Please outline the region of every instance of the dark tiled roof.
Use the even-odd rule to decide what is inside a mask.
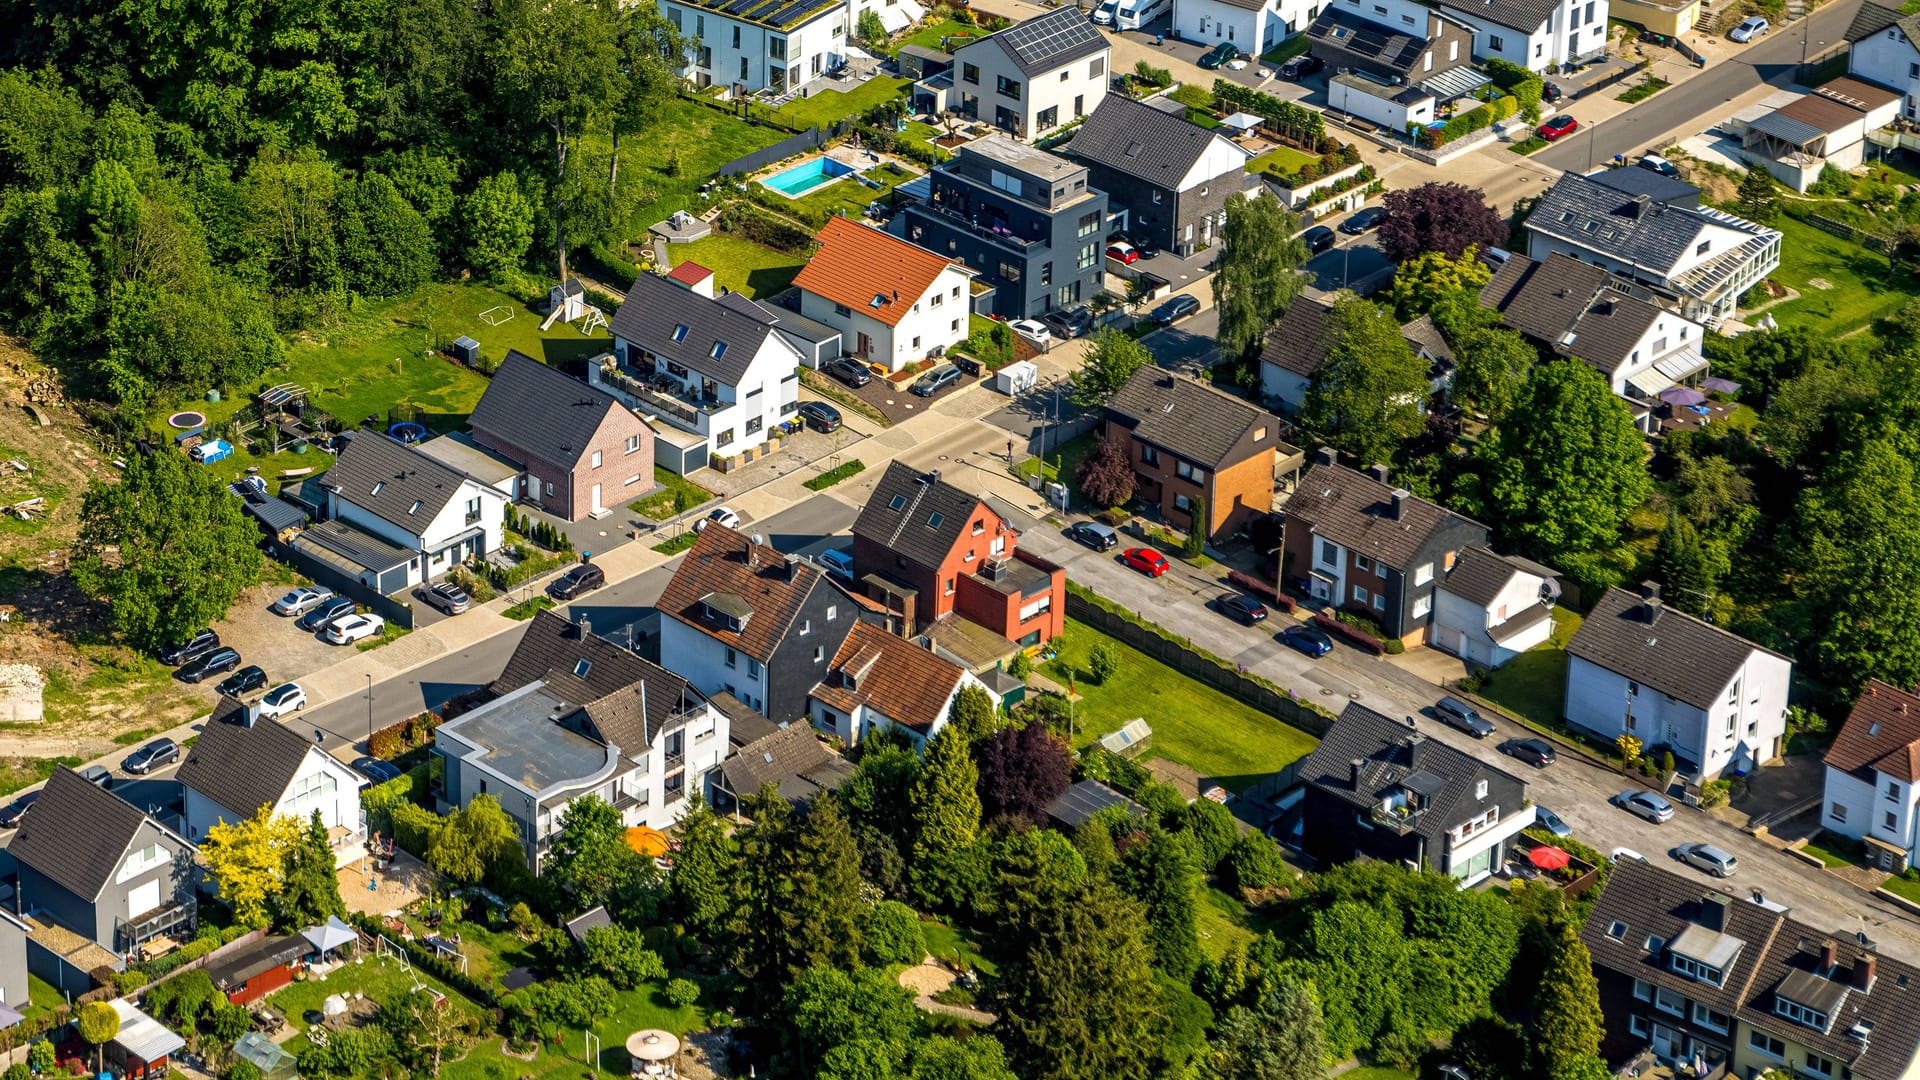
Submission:
[[[891,462],[851,528],[855,536],[867,538],[921,566],[933,567],[943,563],[978,512],[995,519],[1000,516],[990,509],[982,509],[983,499],[939,478],[938,473],[921,473],[897,461]],[[994,530],[990,519],[987,531]]]
[[[1871,679],[1863,690],[1824,759],[1827,766],[1872,780],[1873,771],[1883,772],[1911,783],[1920,779],[1920,696],[1875,679]]]
[[[728,789],[742,798],[754,794],[766,783],[774,783],[782,795],[790,800],[804,800],[823,790],[831,790],[852,773],[851,765],[829,750],[806,723],[794,723],[748,744],[726,760],[721,767]]]
[[[1663,313],[1656,305],[1621,292],[1608,271],[1557,252],[1540,263],[1518,257],[1508,258],[1481,292],[1481,304],[1500,312],[1506,325],[1562,355],[1581,358],[1608,374],[1629,358],[1646,332]]]
[[[177,778],[184,785],[242,818],[251,818],[261,807],[277,804],[315,744],[292,729],[272,720],[262,719],[250,728],[245,725],[245,707],[232,699],[223,697],[178,770]]]
[[[1890,27],[1899,26],[1910,40],[1920,40],[1920,35],[1910,23],[1920,22],[1920,18],[1908,16],[1904,18],[1899,8],[1883,6],[1871,0],[1866,0],[1856,12],[1844,36],[1846,41],[1856,43],[1864,39],[1878,34]]]
[[[1654,201],[1686,207],[1698,207],[1700,189],[1681,180],[1648,169],[1636,167],[1606,168],[1587,177],[1594,183],[1629,196],[1646,194]]]
[[[1499,26],[1523,31],[1529,34],[1539,30],[1559,7],[1558,0],[1450,0],[1447,7],[1474,22],[1490,22]]]
[[[700,694],[679,676],[551,611],[537,614],[498,678],[490,685],[494,694],[506,694],[538,681],[554,696],[583,709],[601,739],[631,758],[644,753],[670,716],[703,700]]]
[[[764,312],[758,317],[695,293],[654,274],[640,274],[609,323],[612,334],[644,350],[698,372],[728,386],[737,386],[772,331],[774,316]],[[726,345],[721,357],[712,355],[718,342]],[[673,340],[679,326],[688,327],[680,341]]]
[[[792,628],[794,619],[816,589],[832,588],[824,571],[803,559],[791,559],[768,544],[755,542],[745,533],[715,524],[702,530],[656,604],[660,612],[765,663]],[[744,616],[744,623],[737,631],[707,609]]]
[[[1332,309],[1332,304],[1302,296],[1291,303],[1266,336],[1260,360],[1262,364],[1270,364],[1303,377],[1310,377],[1325,359],[1327,347],[1325,322]]]
[[[732,693],[724,690],[709,698],[709,702],[715,710],[729,719],[729,742],[736,749],[774,732],[779,729],[778,725],[742,701]]]
[[[1467,523],[1479,529],[1484,540],[1485,527],[1417,496],[1405,496],[1401,518],[1393,517],[1393,488],[1349,467],[1317,465],[1307,472],[1284,508],[1288,518],[1304,521],[1316,534],[1403,572],[1410,570],[1409,563],[1437,530],[1450,523]]]
[[[1821,1055],[1840,1060],[1857,1080],[1898,1080],[1907,1075],[1920,1044],[1920,970],[1874,952],[1871,983],[1863,989],[1853,982],[1867,952],[1852,932],[1824,931],[1785,917],[1772,947],[1765,955],[1739,1011],[1740,1019],[1805,1045]],[[1774,1009],[1779,998],[1827,1011],[1830,1023],[1825,1032],[1778,1015]],[[1827,941],[1836,943],[1836,964],[1826,967],[1821,951]],[[1865,1025],[1864,1037],[1855,1036],[1854,1030]]]
[[[1301,763],[1299,778],[1353,805],[1368,808],[1379,806],[1386,792],[1409,786],[1422,787],[1430,807],[1414,820],[1414,832],[1436,839],[1492,804],[1518,813],[1525,796],[1525,781],[1398,721],[1357,703],[1349,703],[1312,753]],[[1491,781],[1485,801],[1475,795],[1478,780]],[[1362,761],[1356,785],[1352,763]]]
[[[1454,356],[1450,347],[1429,314],[1424,314],[1400,327],[1401,335],[1417,353],[1424,349],[1434,360],[1449,364],[1453,362]]]
[[[1108,50],[1106,39],[1076,7],[1062,7],[1025,20],[991,35],[981,41],[997,43],[1024,73],[1031,77],[1051,72],[1072,61],[1093,56]],[[976,42],[958,49],[958,55],[980,46],[983,42]]]
[[[546,461],[568,465],[577,464],[610,412],[625,409],[612,395],[514,350],[510,350],[471,414],[469,427],[495,432]]]
[[[1625,194],[1592,181],[1578,173],[1567,172],[1551,187],[1524,223],[1528,229],[1580,247],[1604,252],[1616,262],[1630,264],[1664,277],[1694,246],[1709,223],[1749,234],[1749,244],[1759,245],[1772,232],[1719,211],[1689,209]],[[1743,244],[1724,249],[1705,265],[1742,265],[1755,254]],[[1702,270],[1688,271],[1690,277],[1699,276]]]
[[[413,535],[420,535],[448,503],[458,496],[467,475],[403,443],[373,431],[356,432],[323,477],[324,484],[336,490],[340,499],[361,508]]]
[[[407,563],[416,557],[416,553],[396,546],[379,537],[339,520],[317,523],[303,530],[292,542],[295,547],[311,544],[347,560],[360,567],[378,573]]]
[[[811,690],[812,697],[833,708],[849,713],[863,705],[873,708],[889,719],[925,735],[931,735],[934,724],[943,716],[948,702],[966,673],[959,667],[908,640],[868,623],[856,623],[831,662],[827,676]],[[856,685],[845,684],[851,678]]]
[[[1150,365],[1138,369],[1105,406],[1106,416],[1124,421],[1136,438],[1198,464],[1217,470],[1264,451],[1283,447],[1278,437],[1279,419],[1259,406],[1192,378]],[[1233,453],[1248,440],[1254,440],[1251,453],[1235,459]],[[1279,451],[1284,454],[1296,452],[1289,446]]]
[[[1218,135],[1186,120],[1117,94],[1109,94],[1085,120],[1065,149],[1069,156],[1105,167],[1153,185],[1175,190]]]
[[[1609,589],[1568,643],[1568,653],[1700,709],[1711,708],[1748,657],[1756,651],[1787,659],[1739,636],[1677,610],[1661,606],[1655,623],[1647,623],[1648,605],[1641,597],[1620,588]]]
[[[1427,48],[1428,41],[1424,34],[1410,34],[1364,19],[1329,3],[1307,29],[1310,40],[1378,64],[1404,74],[1411,73]]]
[[[1486,607],[1494,603],[1498,596],[1517,571],[1516,567],[1488,548],[1476,546],[1461,551],[1452,569],[1447,572],[1440,585],[1446,591],[1480,607]]]
[[[78,897],[89,900],[97,898],[147,818],[142,811],[112,793],[85,780],[63,765],[55,768],[31,814],[25,818],[7,850],[20,863],[31,868]]]
[[[1607,883],[1580,933],[1596,965],[1668,989],[1731,1015],[1750,992],[1765,954],[1788,921],[1783,914],[1730,896],[1637,859],[1623,858],[1613,866]],[[1711,896],[1725,899],[1722,933],[1741,944],[1718,987],[1670,970],[1666,944],[1718,912],[1702,898]]]

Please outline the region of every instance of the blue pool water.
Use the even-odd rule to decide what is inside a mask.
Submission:
[[[824,184],[858,170],[830,158],[822,156],[796,165],[761,180],[762,184],[789,197],[796,197]]]

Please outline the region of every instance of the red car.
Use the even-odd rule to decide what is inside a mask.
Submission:
[[[1572,116],[1563,114],[1550,118],[1537,129],[1537,134],[1542,138],[1550,142],[1575,131],[1579,124]]]
[[[1127,265],[1136,262],[1140,256],[1138,251],[1131,243],[1121,242],[1109,244],[1105,251],[1106,257]]]
[[[1131,548],[1122,553],[1122,560],[1124,564],[1151,577],[1163,576],[1169,569],[1168,560],[1159,552],[1150,548]]]

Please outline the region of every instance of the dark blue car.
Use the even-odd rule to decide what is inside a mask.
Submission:
[[[1332,651],[1333,643],[1330,637],[1321,630],[1305,625],[1295,625],[1287,628],[1278,635],[1279,640],[1284,644],[1311,657],[1318,658]]]

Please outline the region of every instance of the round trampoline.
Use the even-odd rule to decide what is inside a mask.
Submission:
[[[195,411],[181,411],[173,414],[168,418],[167,422],[170,427],[180,430],[186,430],[203,426],[206,422],[206,418],[203,413]]]
[[[405,443],[417,442],[426,436],[426,428],[422,424],[410,421],[392,423],[386,432],[389,436]]]

